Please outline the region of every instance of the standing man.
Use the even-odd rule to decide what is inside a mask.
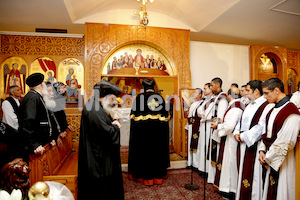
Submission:
[[[106,199],[124,199],[124,194],[120,155],[120,124],[117,120],[113,120],[110,114],[111,111],[117,104],[116,96],[120,95],[121,90],[118,86],[106,81],[101,81],[94,86],[94,96],[87,101],[83,109],[82,113],[80,131],[79,151],[78,170],[78,199],[83,200],[87,199],[91,200]]]
[[[167,169],[170,165],[169,154],[169,127],[168,122],[170,118],[169,112],[165,107],[165,102],[162,96],[158,95],[154,90],[155,82],[149,79],[144,79],[142,84],[144,88],[144,92],[140,94],[135,98],[130,115],[131,121],[130,133],[129,150],[128,171],[130,180],[137,180],[148,186],[151,186],[155,184],[163,184],[163,179],[167,174]]]
[[[222,79],[217,77],[211,80],[210,86],[214,96],[213,106],[209,112],[212,112],[213,121],[219,123],[223,121],[223,118],[228,105],[228,102],[226,98],[226,94],[222,90]],[[208,159],[210,163],[208,171],[208,178],[207,182],[213,184],[214,182],[216,171],[216,164],[218,156],[220,143],[220,138],[218,135],[217,125],[214,125],[210,127],[212,128],[211,132],[209,148],[209,159]]]
[[[19,111],[21,91],[20,87],[16,85],[12,85],[11,87],[10,85],[9,92],[10,96],[6,98],[6,99],[2,104],[3,117],[3,121],[0,122],[0,126],[2,130],[0,133],[3,132],[2,138],[0,138],[1,142],[5,143],[7,145],[8,149],[3,155],[0,155],[1,160],[4,161],[10,161],[14,159],[12,158],[16,158],[22,156],[22,150],[23,152],[22,145],[22,140],[15,138],[19,138],[18,134],[19,122]],[[0,163],[0,167],[2,166]],[[7,163],[2,163],[5,164]]]
[[[11,86],[10,85],[9,92],[10,96],[6,98],[6,100],[2,102],[3,118],[3,122],[9,125],[17,131],[19,127],[19,112],[20,102],[21,90],[19,86],[15,85]]]
[[[234,198],[237,188],[238,171],[237,166],[237,142],[234,137],[233,132],[236,126],[239,121],[245,106],[241,102],[239,98],[239,88],[230,88],[227,93],[227,99],[229,103],[228,107],[225,113],[223,118],[223,122],[217,125],[218,135],[221,139],[220,146],[219,155],[217,163],[217,168],[215,180],[214,185],[217,186],[222,195],[231,199],[235,199]],[[211,123],[213,127],[217,124],[214,122]]]
[[[239,142],[240,151],[240,155],[237,159],[240,161],[239,168],[239,173],[238,186],[236,195],[236,199],[251,199],[255,200],[257,199],[261,199],[262,195],[262,170],[261,166],[258,161],[258,147],[260,144],[260,139],[264,131],[265,127],[265,119],[266,115],[270,109],[275,105],[273,104],[268,104],[267,100],[261,95],[263,94],[261,84],[263,83],[259,80],[253,80],[248,82],[246,88],[246,95],[250,99],[252,99],[252,102],[248,104],[243,113],[241,120],[237,125],[234,134],[235,139]]]
[[[19,130],[24,138],[26,155],[25,160],[27,161],[29,160],[28,155],[31,154],[41,154],[46,150],[43,146],[51,142],[52,132],[52,128],[50,120],[50,116],[45,103],[43,99],[43,95],[48,95],[46,86],[44,82],[44,75],[40,73],[34,73],[29,76],[26,80],[26,84],[30,87],[30,90],[21,101],[20,112],[20,125]]]
[[[244,103],[245,106],[249,104],[251,100],[246,96],[246,89],[247,85],[242,85],[241,87],[240,94],[241,98],[241,102]]]
[[[193,99],[195,99],[195,100],[190,107],[189,112],[188,119],[188,123],[186,128],[188,132],[188,166],[195,167],[193,168],[198,168],[199,162],[199,144],[198,146],[199,136],[200,118],[197,111],[201,106],[203,102],[202,97],[202,91],[200,88],[196,88],[196,89],[192,95]]]
[[[284,85],[280,79],[276,78],[271,78],[263,83],[262,86],[264,94],[268,102],[275,103],[275,107],[267,114],[266,121],[266,132],[262,137],[262,143],[259,149],[259,161],[264,167],[266,174],[264,185],[263,199],[287,199],[291,200],[295,199],[295,189],[300,189],[295,187],[295,161],[294,148],[296,144],[300,128],[300,114],[297,108],[293,103],[289,102],[288,98],[284,92]]]
[[[203,90],[204,96],[205,98],[200,109],[197,110],[198,114],[201,117],[200,126],[199,149],[199,167],[200,175],[203,177],[207,176],[209,163],[210,162],[206,161],[206,156],[208,152],[208,148],[210,136],[211,124],[210,126],[212,116],[212,112],[209,112],[211,108],[213,105],[213,97],[212,99],[213,94],[211,89],[210,87],[210,83],[206,83]],[[206,138],[206,143],[204,142],[205,140]],[[206,162],[206,167],[205,165]]]

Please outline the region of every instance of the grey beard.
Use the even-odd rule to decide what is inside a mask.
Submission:
[[[105,99],[101,102],[101,103],[106,114],[111,116],[111,113],[114,106],[113,105],[109,100]]]
[[[48,109],[53,111],[56,106],[56,103],[54,99],[50,98],[47,96],[43,96],[43,100],[45,101],[45,104]]]
[[[42,91],[42,93],[43,99],[47,108],[48,109],[53,111],[56,106],[56,103],[53,98],[50,98],[47,90],[47,87],[44,87]]]

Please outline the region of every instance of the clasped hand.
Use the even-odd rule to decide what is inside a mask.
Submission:
[[[115,125],[117,125],[120,129],[121,127],[121,123],[120,125],[119,121],[116,120],[111,123]]]

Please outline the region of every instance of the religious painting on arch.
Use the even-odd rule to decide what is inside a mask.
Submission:
[[[82,63],[77,59],[73,58],[67,58],[60,63],[58,67],[58,78],[57,80],[66,84],[66,90],[67,88],[66,97],[66,103],[77,103],[80,96],[84,90],[84,85],[83,87],[84,81],[84,71]]]
[[[16,85],[20,87],[21,91],[21,97],[23,97],[24,96],[26,92],[25,81],[27,73],[27,65],[24,59],[20,57],[10,57],[3,62],[1,68],[2,77],[1,82],[1,89],[2,93],[1,94],[1,98],[4,99],[8,96],[9,96],[9,90],[11,86]]]
[[[50,58],[46,57],[43,57],[35,59],[32,63],[31,63],[29,71],[29,75],[35,73],[40,73],[44,74],[44,81],[53,83],[56,82],[57,73],[56,72],[56,66],[55,64]]]
[[[111,54],[109,58],[106,61],[103,68],[102,74],[110,74],[117,71],[121,72],[122,71],[132,72],[134,73],[140,69],[146,69],[144,70],[140,70],[140,73],[148,73],[148,71],[154,71],[161,72],[162,75],[172,75],[174,74],[171,67],[169,62],[165,55],[156,49],[150,46],[143,44],[133,44],[122,47],[115,52]]]
[[[287,95],[292,95],[297,89],[297,74],[295,70],[291,68],[287,69]]]

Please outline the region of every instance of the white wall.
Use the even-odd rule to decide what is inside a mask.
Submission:
[[[190,44],[190,61],[192,84],[192,88],[198,87],[203,88],[204,84],[211,81],[215,77],[220,77],[223,81],[223,88],[226,93],[230,86],[234,82],[239,84],[239,86],[246,84],[249,80],[250,76],[249,65],[249,46],[238,45],[224,44],[192,41]]]

